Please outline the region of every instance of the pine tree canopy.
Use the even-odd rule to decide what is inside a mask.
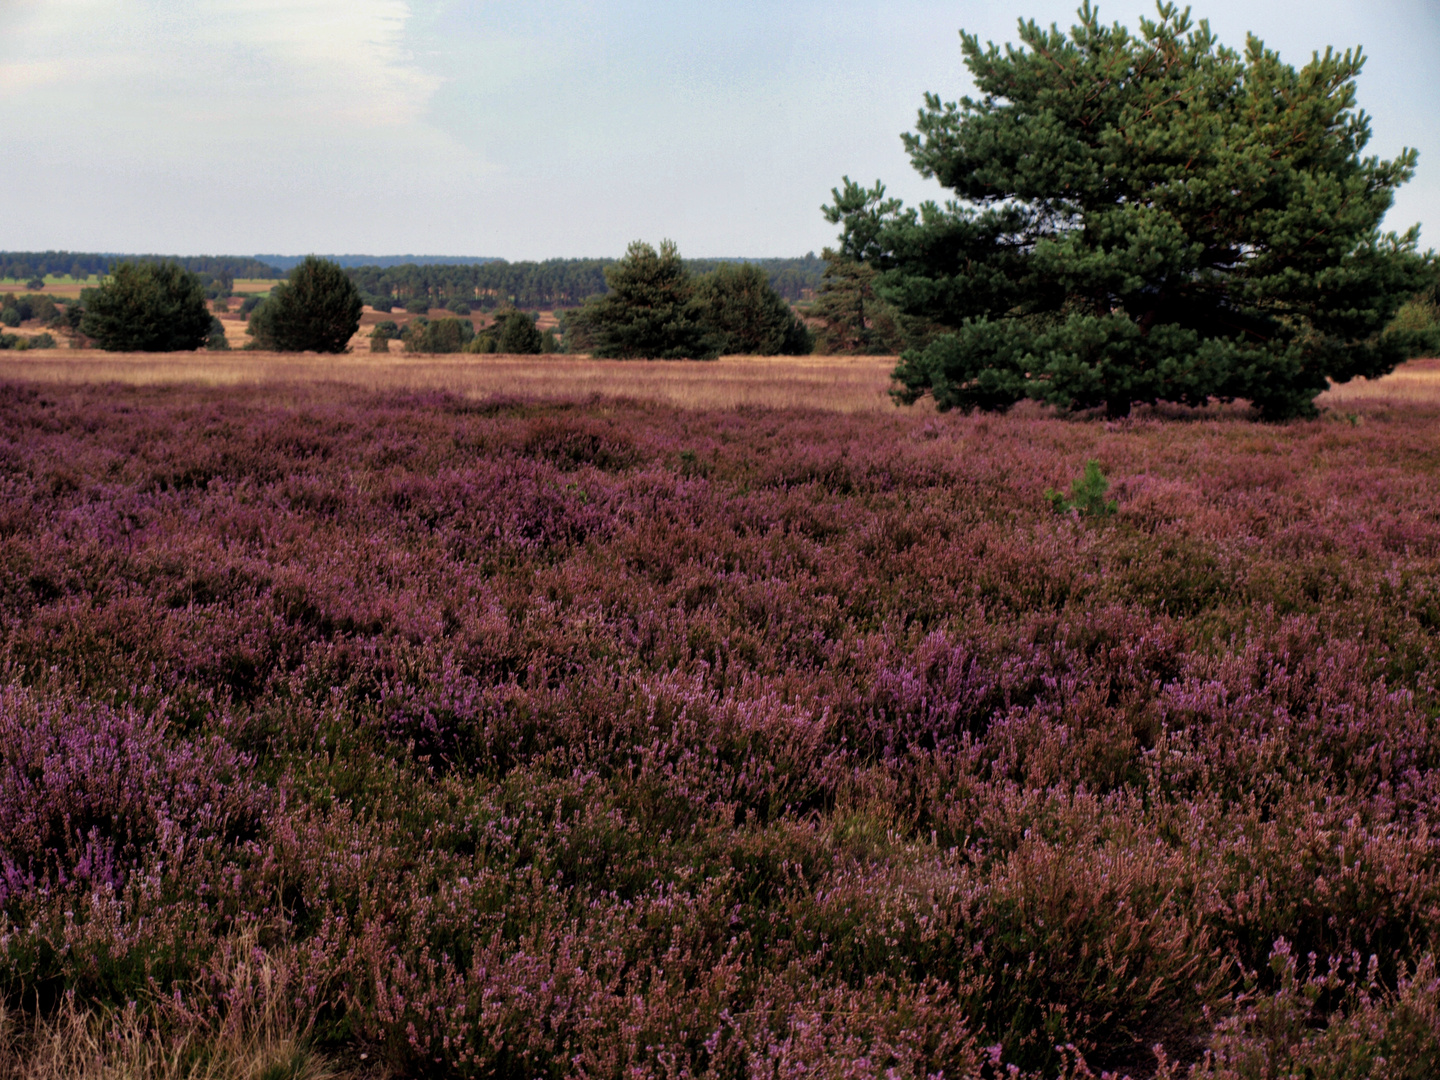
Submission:
[[[1128,413],[1132,402],[1248,399],[1269,419],[1306,415],[1329,380],[1380,376],[1433,343],[1422,333],[1387,328],[1399,306],[1434,280],[1435,257],[1417,252],[1418,228],[1399,235],[1379,230],[1397,187],[1412,177],[1418,155],[1407,149],[1390,161],[1361,155],[1370,137],[1369,119],[1355,105],[1362,52],[1325,50],[1297,72],[1251,35],[1243,54],[1219,45],[1208,26],[1165,2],[1135,36],[1118,24],[1105,26],[1087,1],[1069,33],[1022,21],[1019,46],[985,46],[962,30],[962,51],[980,96],[947,103],[928,93],[914,133],[902,137],[917,171],[955,192],[952,200],[910,208],[845,178],[825,216],[843,227],[840,255],[876,267],[875,291],[907,317],[942,329],[926,347],[905,352],[896,371],[901,401],[931,393],[940,407],[1003,409],[1026,397],[1074,410],[1106,405],[1113,416]]]
[[[704,329],[704,355],[804,355],[812,351],[813,343],[809,332],[784,299],[771,285],[767,274],[757,266],[737,263],[724,263],[695,280],[694,291],[696,317]]]
[[[81,322],[82,333],[94,339],[102,349],[113,351],[191,351],[206,344],[214,320],[205,299],[204,290],[197,275],[174,262],[124,262],[113,267],[111,275],[98,286],[83,293],[84,316]]]
[[[594,337],[593,356],[613,358],[682,358],[702,355],[701,331],[692,309],[693,283],[673,241],[664,240],[658,250],[639,240],[630,245],[624,258],[605,268],[604,273],[610,292],[587,302],[582,319]]]
[[[308,256],[291,270],[287,281],[274,286],[268,297],[250,316],[249,329],[253,339],[261,348],[282,351],[314,351],[324,353],[341,353],[347,351],[352,336],[358,331],[364,303],[357,288],[337,262]]]

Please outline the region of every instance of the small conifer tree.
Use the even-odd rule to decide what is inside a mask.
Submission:
[[[361,294],[344,270],[335,262],[308,256],[291,271],[287,281],[276,285],[266,299],[250,316],[249,327],[252,338],[259,348],[285,352],[308,351],[338,353],[347,351],[351,339],[358,330],[363,307]]]

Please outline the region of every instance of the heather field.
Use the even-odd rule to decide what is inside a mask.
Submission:
[[[876,407],[813,408],[580,397],[568,401],[314,383],[258,384],[222,387],[9,382],[0,398],[0,1076],[894,1077],[1422,1077],[1440,1060],[1440,771],[1436,636],[1440,623],[1440,409],[1418,392],[1340,391],[1320,420],[1261,426],[1239,409],[1101,423],[1026,411],[990,418]],[[1058,514],[1046,498],[1096,459],[1110,479],[1113,516]]]

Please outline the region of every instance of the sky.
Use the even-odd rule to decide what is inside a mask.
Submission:
[[[1071,25],[1077,0],[854,2],[850,0],[166,0],[0,0],[0,95],[6,119],[0,131],[0,251],[57,249],[187,254],[328,253],[487,255],[512,259],[620,255],[631,240],[673,238],[687,257],[800,255],[834,242],[819,208],[843,176],[884,183],[909,203],[946,194],[913,172],[900,142],[928,90],[950,101],[971,91],[958,44],[960,27],[996,42],[1014,41],[1017,18]],[[1359,103],[1373,118],[1372,152],[1388,158],[1407,145],[1421,151],[1418,175],[1399,195],[1386,227],[1422,226],[1424,246],[1440,246],[1440,5],[1426,0],[1213,0],[1193,6],[1225,43],[1240,47],[1251,30],[1298,67],[1317,49],[1363,45],[1369,59],[1359,84]],[[1155,8],[1141,0],[1102,0],[1100,16],[1132,26]]]

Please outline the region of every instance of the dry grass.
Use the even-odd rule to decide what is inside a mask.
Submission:
[[[72,278],[48,279],[43,289],[31,289],[25,279],[0,279],[0,293],[11,292],[18,294],[40,293],[58,298],[78,298],[83,289],[96,287],[103,279],[96,275],[88,279],[78,281]],[[233,283],[233,289],[236,293],[255,294],[266,294],[277,282],[269,279],[236,279]]]
[[[1317,399],[1318,406],[1339,409],[1354,405],[1391,403],[1400,404],[1440,404],[1440,359],[1417,359],[1404,364],[1392,374],[1375,380],[1356,379],[1344,384],[1337,384]]]
[[[99,282],[95,278],[88,282],[49,282],[41,289],[31,289],[25,281],[17,281],[12,279],[0,281],[0,293],[31,294],[43,294],[58,298],[73,299],[78,297],[83,289],[93,287]]]
[[[0,1005],[0,1080],[279,1080],[330,1080],[338,1075],[319,1058],[311,1054],[294,1034],[272,1028],[211,1040],[196,1032],[161,1031],[146,1015],[134,1009],[116,1013],[84,1012],[68,1000],[48,1020],[16,1024],[15,1015]]]
[[[815,407],[842,413],[881,412],[896,408],[888,396],[894,357],[727,357],[712,361],[622,361],[560,356],[352,354],[336,356],[247,352],[225,353],[114,354],[91,350],[60,349],[0,354],[0,379],[76,384],[115,383],[134,385],[191,384],[205,386],[243,386],[332,383],[374,390],[443,390],[475,399],[507,394],[537,398],[573,398],[594,395],[627,397],[698,408],[728,408],[751,405]]]
[[[0,1001],[0,1080],[340,1080],[341,1075],[307,1047],[308,1024],[297,1014],[288,999],[295,991],[295,966],[257,950],[253,935],[231,943],[209,985],[187,986],[185,994],[162,999],[145,1008],[133,1002],[124,1010],[84,1009],[68,996],[45,1018],[17,1013]]]
[[[563,356],[413,355],[396,350],[388,355],[368,353],[369,340],[358,336],[350,355],[328,356],[237,351],[248,339],[244,321],[233,315],[222,319],[235,353],[113,354],[95,350],[63,349],[0,353],[0,378],[71,384],[116,382],[129,385],[266,386],[332,384],[376,390],[441,390],[476,399],[506,394],[543,399],[603,396],[636,398],[695,408],[730,408],[743,406],[812,407],[843,413],[882,412],[895,408],[888,395],[895,357],[726,357],[713,361],[622,361]],[[1440,359],[1413,360],[1389,376],[1337,385],[1316,399],[1319,407],[1343,410],[1358,405],[1440,404]]]

